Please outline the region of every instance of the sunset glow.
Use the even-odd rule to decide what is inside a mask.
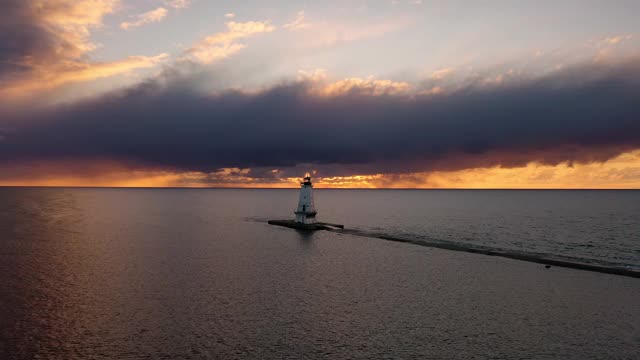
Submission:
[[[640,188],[640,27],[635,16],[640,10],[638,2],[624,1],[614,6],[583,5],[576,21],[565,21],[577,13],[569,3],[546,6],[503,4],[500,12],[478,4],[457,5],[447,1],[352,1],[305,5],[176,0],[7,0],[0,9],[0,186],[222,187],[297,187],[304,171],[315,171],[316,188]],[[487,19],[482,27],[471,19]]]

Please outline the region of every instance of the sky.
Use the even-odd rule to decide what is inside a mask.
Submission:
[[[305,171],[312,173],[317,187],[355,188],[640,188],[640,29],[638,1],[559,0],[555,1],[446,1],[410,0],[348,1],[66,0],[5,0],[0,3],[0,186],[244,187],[296,187]]]

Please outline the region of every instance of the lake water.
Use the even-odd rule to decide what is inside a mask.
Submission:
[[[586,262],[593,262],[640,269],[640,191],[587,191],[491,190],[440,190],[414,191],[383,190],[379,191],[327,191],[318,201],[323,215],[330,219],[344,222],[350,227],[402,237],[478,245],[521,252],[546,254]]]
[[[634,358],[640,343],[640,284],[637,279],[573,270],[538,271],[540,265],[326,232],[304,233],[265,224],[267,219],[291,218],[298,197],[296,190],[0,188],[0,354],[2,358],[304,358]],[[640,191],[316,190],[316,204],[320,221],[343,223],[347,228],[410,238],[461,243],[549,255],[634,269],[640,268]]]

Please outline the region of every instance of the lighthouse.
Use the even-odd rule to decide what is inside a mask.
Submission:
[[[313,224],[317,222],[315,217],[317,213],[315,209],[313,195],[313,186],[311,180],[310,174],[306,173],[302,183],[301,184],[301,188],[299,196],[298,206],[294,212],[295,216],[295,222],[301,224]]]
[[[340,229],[344,229],[344,225],[321,222],[317,222],[315,217],[317,213],[314,203],[313,190],[310,173],[306,173],[301,184],[298,205],[294,212],[295,216],[295,220],[268,220],[268,224],[286,227],[304,231],[327,230],[336,231]]]

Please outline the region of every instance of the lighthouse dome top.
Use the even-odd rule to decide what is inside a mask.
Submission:
[[[303,179],[303,183],[300,184],[302,185],[311,185],[311,177],[309,173],[307,172],[304,177]]]

